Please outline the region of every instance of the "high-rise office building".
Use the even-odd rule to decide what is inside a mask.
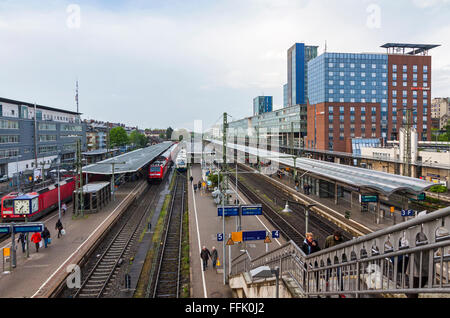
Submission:
[[[431,122],[431,116],[428,108],[431,103],[431,58],[427,52],[437,45],[404,44],[389,43],[382,46],[387,49],[387,53],[376,54],[326,53],[308,62],[308,93],[309,101],[307,113],[307,136],[305,142],[306,148],[351,152],[351,139],[356,138],[378,138],[386,140],[398,140],[400,127],[406,123],[406,117],[407,109],[411,109],[413,127],[417,130],[420,140],[430,140],[432,131],[428,127]],[[406,52],[407,48],[413,51]]]
[[[288,107],[288,84],[284,84],[283,87],[283,107]]]
[[[257,115],[268,112],[271,112],[273,107],[273,97],[271,96],[258,96],[253,99],[253,115]]]
[[[288,49],[287,56],[287,73],[288,77],[287,90],[287,106],[306,104],[308,96],[308,62],[317,56],[317,50],[318,46],[307,46],[303,43],[295,43],[292,47]]]

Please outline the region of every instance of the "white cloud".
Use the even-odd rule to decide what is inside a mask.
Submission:
[[[413,0],[414,3],[417,7],[422,8],[427,8],[434,7],[440,5],[445,5],[450,3],[450,0]]]
[[[443,46],[433,52],[433,69],[448,65],[448,27],[430,28],[426,25],[418,25],[406,16],[391,22],[388,17],[392,9],[386,4],[380,5],[382,22],[380,29],[367,27],[367,4],[347,0],[339,1],[255,0],[243,1],[230,0],[215,2],[199,9],[186,12],[133,9],[119,10],[106,10],[82,4],[80,29],[67,29],[67,3],[55,1],[52,7],[36,6],[32,8],[12,4],[0,11],[0,58],[3,64],[0,76],[0,96],[66,108],[74,107],[74,85],[76,77],[80,78],[80,106],[86,117],[124,122],[145,127],[179,125],[195,119],[214,119],[227,109],[237,118],[251,114],[252,98],[262,93],[274,96],[274,105],[282,104],[282,87],[287,78],[286,51],[294,42],[301,42],[319,46],[319,54],[323,52],[323,45],[326,39],[329,52],[383,52],[379,45],[399,39],[408,42],[435,42]],[[425,7],[446,3],[450,0],[428,1]],[[433,89],[439,87],[450,95],[445,83],[433,83]],[[437,81],[446,80],[444,75],[432,79]]]

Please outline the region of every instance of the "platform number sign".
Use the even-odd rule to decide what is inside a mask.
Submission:
[[[223,241],[223,237],[224,239],[223,234],[223,233],[217,233],[217,241]]]
[[[276,231],[272,231],[272,238],[280,238],[280,231],[278,230],[274,230]]]
[[[402,210],[401,212],[401,216],[415,216],[415,211],[413,210]]]

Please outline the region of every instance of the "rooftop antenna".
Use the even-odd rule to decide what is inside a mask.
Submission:
[[[325,40],[324,54],[325,53],[327,52],[327,41]]]
[[[76,94],[75,99],[77,107],[77,113],[79,113],[79,108],[78,93],[78,78],[76,81]]]

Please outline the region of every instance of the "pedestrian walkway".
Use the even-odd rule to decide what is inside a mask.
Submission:
[[[193,177],[193,182],[189,184],[188,190],[189,204],[189,222],[191,258],[190,257],[191,271],[191,297],[196,298],[232,298],[231,288],[224,284],[224,277],[223,273],[225,261],[225,271],[229,273],[230,255],[231,250],[231,260],[246,250],[254,258],[280,246],[285,243],[285,239],[272,239],[271,243],[265,245],[263,241],[252,241],[226,246],[226,259],[223,258],[224,252],[224,244],[228,239],[228,234],[236,231],[237,222],[236,217],[225,217],[225,231],[223,231],[223,226],[224,222],[222,217],[218,217],[217,211],[217,207],[210,192],[202,190],[196,190],[194,193],[194,186],[201,178],[201,169],[200,165],[194,165],[189,172]],[[242,219],[242,230],[246,231],[265,230],[270,232],[275,229],[272,226],[263,216],[244,216]],[[214,245],[218,252],[220,262],[221,266],[214,270],[212,268],[211,260],[209,260],[207,270],[203,271],[200,256],[201,249],[205,245],[210,252]],[[239,200],[241,204],[249,204],[246,198],[239,191]],[[226,233],[225,238],[223,242],[218,242],[217,237],[217,233]],[[233,190],[234,186],[230,185]]]
[[[17,267],[8,274],[0,274],[0,298],[25,297],[49,297],[53,291],[65,278],[69,273],[65,271],[69,265],[78,263],[81,258],[100,237],[101,235],[129,204],[145,189],[146,183],[136,181],[124,185],[116,191],[116,200],[112,201],[103,209],[97,213],[87,215],[83,218],[72,219],[72,209],[70,205],[66,213],[62,217],[62,221],[66,234],[58,240],[55,225],[58,219],[58,212],[52,214],[39,221],[44,223],[50,231],[52,241],[46,250],[43,246],[36,254],[34,244],[30,244],[29,258],[26,257],[17,241],[18,236],[16,236],[17,256]],[[8,247],[12,244],[10,239],[1,244],[0,248]]]

